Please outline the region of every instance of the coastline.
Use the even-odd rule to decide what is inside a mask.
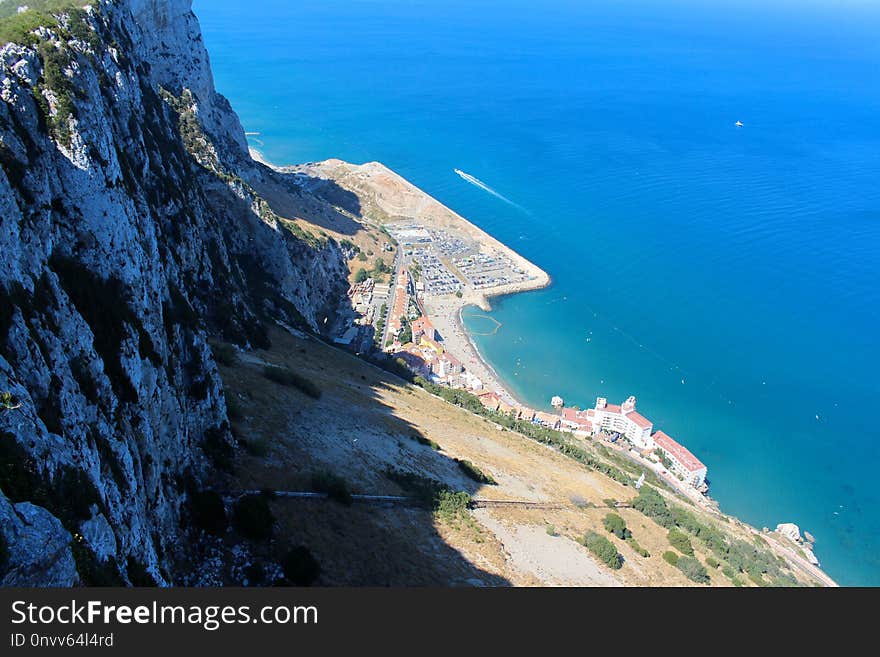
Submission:
[[[337,160],[293,166],[279,166],[268,161],[260,150],[249,148],[252,160],[282,174],[302,172],[332,181],[355,194],[364,204],[370,215],[383,217],[378,226],[408,221],[417,216],[442,226],[455,226],[491,250],[503,253],[529,273],[529,280],[480,290],[468,289],[460,298],[452,295],[423,298],[424,311],[436,328],[447,351],[460,360],[467,370],[483,382],[483,392],[493,392],[509,406],[531,408],[513,393],[509,384],[481,352],[473,336],[466,328],[463,319],[463,310],[470,305],[487,312],[492,310],[491,299],[546,288],[552,284],[551,276],[521,255],[378,162],[356,165]],[[663,469],[617,445],[606,446],[647,469],[651,469],[675,492],[719,518],[738,520],[721,511],[716,500],[684,485]],[[837,583],[819,567],[815,566],[779,540],[772,540],[775,549],[786,553],[801,569],[832,587]],[[546,411],[549,407],[549,395],[547,401],[532,409]],[[755,536],[776,536],[750,527]],[[363,222],[372,222],[364,216],[360,218]],[[351,181],[352,173],[357,180]]]

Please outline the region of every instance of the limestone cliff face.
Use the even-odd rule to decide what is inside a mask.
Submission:
[[[223,393],[207,337],[214,334],[244,346],[264,343],[266,323],[277,320],[318,328],[344,283],[343,260],[336,242],[298,236],[286,230],[247,182],[262,175],[248,155],[242,128],[227,101],[214,90],[209,62],[189,0],[105,0],[88,10],[61,17],[58,27],[43,29],[27,45],[7,44],[0,51],[0,392],[12,393],[11,402],[0,406],[0,579],[3,585],[67,585],[108,581],[174,583],[172,561],[181,539],[181,508],[188,488],[204,479],[231,448]]]

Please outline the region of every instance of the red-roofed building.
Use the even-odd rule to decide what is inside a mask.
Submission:
[[[402,360],[410,370],[419,375],[425,377],[427,377],[430,371],[429,365],[421,355],[407,350],[393,352],[393,358]]]
[[[661,451],[668,460],[671,470],[680,477],[688,484],[696,488],[703,486],[707,475],[707,467],[687,449],[662,431],[657,431],[652,437],[657,449]]]
[[[653,445],[651,439],[651,432],[654,425],[635,410],[636,402],[635,397],[631,396],[620,406],[608,404],[606,399],[601,397],[597,399],[594,411],[596,428],[611,432],[616,432],[622,434],[632,443],[642,449],[650,449]]]
[[[397,283],[394,289],[390,312],[388,320],[388,331],[390,336],[397,336],[400,332],[402,328],[401,319],[406,313],[409,306],[409,276],[406,270],[402,269],[399,273],[397,279]]]
[[[589,409],[585,411],[579,411],[573,408],[562,408],[561,430],[572,432],[576,434],[584,436],[591,435],[594,431],[594,423],[595,413],[594,409]]]
[[[478,396],[479,400],[488,410],[497,411],[501,403],[501,401],[497,394],[493,392],[487,392]]]
[[[436,341],[436,332],[434,327],[430,320],[427,316],[422,316],[412,322],[411,327],[414,342],[419,343],[419,339],[423,336],[432,341]]]

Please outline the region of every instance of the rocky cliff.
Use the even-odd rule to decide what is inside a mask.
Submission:
[[[233,449],[222,388],[208,339],[212,334],[243,346],[266,344],[268,324],[281,321],[318,331],[344,285],[344,260],[336,241],[287,228],[252,186],[268,175],[247,153],[243,131],[228,102],[214,90],[208,56],[189,0],[101,0],[90,7],[62,12],[0,51],[0,398],[0,582],[5,585],[65,585],[121,582],[171,584],[180,578],[174,564],[187,539],[184,507],[187,493],[224,465]]]

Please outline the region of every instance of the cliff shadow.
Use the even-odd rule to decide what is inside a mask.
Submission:
[[[254,188],[267,202],[275,213],[284,218],[300,218],[322,229],[332,231],[345,236],[352,236],[365,228],[358,220],[362,217],[362,206],[360,200],[356,194],[339,186],[335,181],[311,176],[303,172],[272,169],[265,165],[254,162],[256,174],[250,182]]]
[[[231,493],[265,490],[276,492],[269,503],[276,523],[270,541],[248,541],[255,556],[268,562],[283,560],[289,549],[304,546],[320,564],[321,574],[314,584],[328,586],[506,586],[510,581],[475,565],[473,555],[494,548],[494,538],[451,498],[439,508],[430,501],[440,489],[476,496],[488,488],[421,428],[401,415],[398,400],[412,394],[403,380],[351,355],[308,338],[299,338],[277,328],[270,331],[273,348],[240,355],[235,364],[220,367],[238,445],[233,474],[220,476],[214,485]],[[410,497],[410,502],[369,502],[345,499],[350,494]],[[282,492],[306,492],[330,490],[330,499],[306,499],[277,495]],[[291,373],[288,384],[277,382],[285,376],[267,378],[267,367]],[[426,403],[443,404],[431,398]]]

